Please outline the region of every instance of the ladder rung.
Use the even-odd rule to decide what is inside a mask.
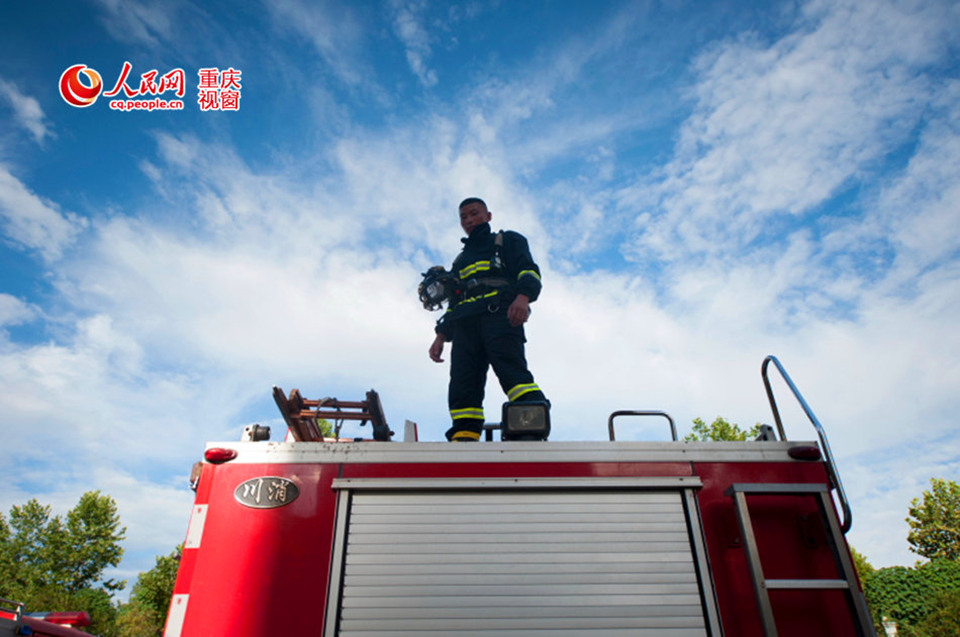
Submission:
[[[767,579],[764,586],[768,589],[849,589],[850,585],[848,581],[840,579]]]
[[[725,495],[731,495],[735,493],[743,493],[751,495],[808,495],[825,492],[829,492],[829,488],[826,484],[814,483],[784,484],[779,483],[734,483],[726,491]]]

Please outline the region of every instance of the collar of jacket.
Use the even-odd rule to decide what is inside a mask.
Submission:
[[[491,235],[491,229],[489,223],[487,222],[479,225],[474,228],[469,236],[461,239],[462,242],[466,245],[476,245],[482,242]]]

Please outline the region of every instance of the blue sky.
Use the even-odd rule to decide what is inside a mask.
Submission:
[[[446,368],[427,359],[434,319],[415,298],[421,271],[451,262],[460,243],[455,204],[468,195],[486,198],[495,226],[524,232],[543,270],[545,287],[528,327],[530,366],[553,402],[554,439],[604,439],[607,414],[618,409],[666,409],[686,432],[693,418],[725,417],[746,426],[771,420],[758,373],[765,354],[778,355],[826,427],[855,512],[851,542],[876,565],[913,564],[904,517],[932,477],[956,478],[960,468],[960,341],[955,330],[960,312],[960,7],[950,1],[665,2],[317,2],[283,0],[261,3],[94,1],[3,2],[0,13],[0,422],[4,433],[2,511],[33,496],[65,512],[85,490],[98,489],[117,498],[129,537],[119,575],[131,580],[183,539],[191,499],[186,476],[208,440],[235,440],[246,423],[280,424],[269,394],[273,385],[354,401],[375,387],[395,429],[407,418],[420,423],[421,438],[440,440],[446,425]],[[87,108],[72,107],[59,95],[60,74],[77,63],[99,71],[108,90],[131,62],[131,87],[147,72],[185,71],[183,110],[119,113],[103,97]],[[243,75],[237,111],[202,111],[196,101],[199,68],[238,69]],[[785,409],[790,438],[814,437],[797,410]],[[666,432],[638,426],[619,438],[662,438]],[[502,399],[491,381],[486,409],[493,414]]]

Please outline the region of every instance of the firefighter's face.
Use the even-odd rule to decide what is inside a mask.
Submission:
[[[460,221],[462,229],[469,236],[474,228],[491,220],[492,216],[483,203],[475,202],[466,205],[459,210]]]

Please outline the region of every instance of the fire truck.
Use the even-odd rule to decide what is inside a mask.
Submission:
[[[395,440],[374,390],[363,401],[313,400],[275,388],[273,393],[289,431],[284,441],[271,442],[263,426],[247,426],[240,441],[209,443],[191,478],[196,493],[164,637],[311,635],[318,637],[399,637],[454,634],[461,637],[702,636],[753,637],[876,636],[845,537],[853,518],[823,427],[779,361],[771,355],[762,362],[761,375],[775,421],[754,442],[679,441],[672,416],[662,411],[616,411],[607,417],[608,440],[592,442],[546,441],[550,409],[538,404],[507,403],[501,423],[487,426],[486,441],[466,443],[417,441],[416,424],[407,421],[402,441]],[[802,409],[817,436],[810,440],[788,440],[770,378],[773,368]],[[670,427],[671,441],[617,441],[615,424],[651,417]],[[319,421],[371,423],[373,439],[324,438]]]
[[[0,637],[17,637],[22,636],[45,637],[91,637],[88,633],[76,629],[75,627],[89,626],[91,622],[89,614],[83,611],[39,613],[27,613],[23,603],[0,598]]]

